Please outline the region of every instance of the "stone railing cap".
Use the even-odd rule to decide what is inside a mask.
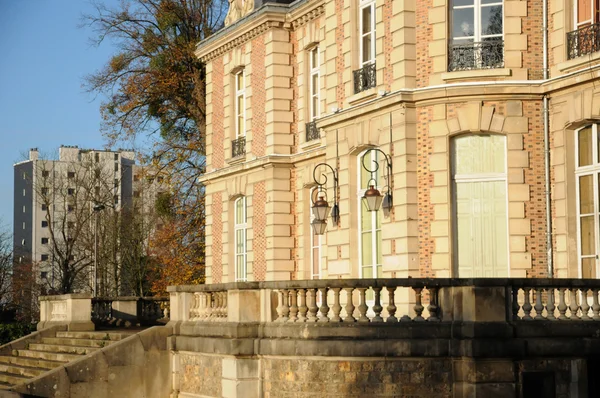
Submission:
[[[339,279],[272,281],[250,282],[236,282],[215,284],[171,286],[167,288],[168,292],[192,292],[239,290],[271,289],[318,288],[381,287],[443,287],[514,287],[581,288],[600,288],[600,279],[546,278],[381,278],[377,279]]]
[[[92,295],[88,293],[75,293],[73,294],[54,295],[44,296],[40,296],[39,299],[41,301],[49,301],[73,299],[91,299]]]

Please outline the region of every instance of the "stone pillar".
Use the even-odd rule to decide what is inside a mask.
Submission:
[[[237,358],[222,358],[222,398],[257,398],[262,396],[260,377],[260,372],[259,359]]]
[[[260,290],[227,290],[227,322],[261,322],[261,299]]]
[[[509,359],[481,359],[463,358],[453,361],[454,384],[453,382],[454,398],[496,397],[513,398],[517,397],[515,374],[513,361]]]
[[[67,325],[68,331],[85,331],[94,330],[94,325],[91,320],[91,294],[64,294],[66,295],[46,296],[39,297],[40,305],[40,321],[37,326],[37,330],[41,330],[56,325]]]
[[[463,287],[453,287],[441,288],[439,292],[439,301],[442,313],[442,319],[445,321],[480,322],[506,322],[508,313],[505,287],[485,287],[465,286]]]

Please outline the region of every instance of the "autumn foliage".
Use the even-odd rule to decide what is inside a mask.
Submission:
[[[164,225],[164,227],[157,231],[151,239],[150,244],[151,253],[155,259],[155,266],[151,278],[151,289],[153,293],[158,294],[165,293],[167,286],[174,285],[180,285],[199,284],[204,283],[204,259],[202,254],[203,250],[198,243],[187,242],[188,238],[184,226],[181,221],[175,221],[173,220]]]

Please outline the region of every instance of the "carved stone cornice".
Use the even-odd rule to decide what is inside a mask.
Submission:
[[[317,18],[325,12],[325,8],[324,3],[318,6],[309,10],[308,12],[304,13],[291,21],[291,25],[293,30],[294,30]]]
[[[274,28],[282,28],[285,24],[280,21],[267,21],[232,39],[217,47],[213,50],[200,57],[200,60],[205,63],[213,59],[226,53],[227,52],[248,42],[267,31]]]
[[[258,10],[250,15],[247,21],[244,18],[237,23],[210,38],[205,42],[200,43],[197,48],[196,54],[202,62],[208,62],[238,47],[271,29],[282,29],[295,30],[313,20],[324,14],[325,10],[325,3],[307,2],[306,4],[283,14],[283,5],[277,5],[277,8]]]

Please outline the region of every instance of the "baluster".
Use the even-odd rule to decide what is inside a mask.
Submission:
[[[211,321],[218,321],[221,315],[221,307],[220,309],[221,303],[221,292],[214,292],[213,295],[213,309],[212,314]]]
[[[208,310],[210,293],[204,292],[203,292],[199,294],[198,299],[198,304],[197,313],[199,319],[204,320],[208,317]]]
[[[278,298],[278,304],[276,308],[276,311],[278,316],[276,322],[283,322],[283,294],[284,294],[282,290],[278,290],[277,292]]]
[[[211,312],[210,319],[208,319],[212,322],[216,321],[219,316],[220,318],[220,292],[212,292],[211,297]]]
[[[577,292],[575,288],[571,288],[573,289],[570,289],[570,303],[569,307],[570,311],[570,315],[569,319],[574,320],[578,319],[579,318],[578,314],[579,304],[578,306]]]
[[[512,301],[513,320],[520,320],[518,313],[519,313],[520,306],[518,300],[518,298],[519,288],[515,288],[513,285],[512,290]]]
[[[227,303],[228,295],[227,291],[224,291],[223,293],[222,308],[224,321],[226,321],[228,317],[227,307]]]
[[[316,292],[317,290],[313,288],[314,289],[308,289],[307,299],[308,305],[309,315],[307,319],[307,322],[317,322],[318,318],[317,319],[318,308],[316,304]]]
[[[600,305],[598,297],[598,292],[599,294],[600,289],[596,288],[592,289],[592,307],[591,305],[592,313],[592,319],[595,320],[600,320]]]
[[[290,292],[290,314],[289,321],[292,322],[296,322],[298,318],[297,315],[298,314],[297,297],[298,291],[295,289],[291,289]]]
[[[566,313],[567,305],[566,307],[565,296],[565,288],[559,288],[559,304],[558,308],[559,312],[559,320],[567,320]]]
[[[536,288],[535,291],[536,299],[534,308],[536,313],[535,317],[533,318],[536,320],[543,320],[544,318],[542,314],[544,308],[542,304],[542,293],[543,289],[541,288]]]
[[[204,293],[194,293],[194,296],[192,300],[192,304],[190,310],[190,320],[199,320],[202,315],[202,305],[204,298]]]
[[[386,287],[386,288],[388,292],[389,302],[387,308],[388,313],[389,315],[385,322],[394,323],[398,322],[398,320],[395,316],[395,315],[397,308],[395,305],[395,300],[394,295],[396,288],[395,286],[389,287],[390,286]]]
[[[367,289],[368,288],[361,287],[356,289],[359,291],[359,304],[358,308],[360,316],[358,320],[358,322],[369,322],[369,318],[366,315],[368,308],[366,301],[365,293]]]
[[[374,322],[383,322],[383,318],[381,316],[381,312],[383,308],[380,303],[380,297],[381,287],[373,287],[374,294],[375,298],[373,308],[374,316],[371,321]]]
[[[422,288],[412,288],[415,292],[415,301],[414,310],[416,315],[414,319],[414,321],[424,321],[424,317],[423,319],[422,314],[424,308],[422,304],[421,303],[421,298]]]
[[[585,321],[589,321],[593,319],[589,316],[589,311],[591,307],[590,307],[588,299],[588,294],[589,289],[581,289],[580,293],[581,295],[581,319]]]
[[[192,296],[191,302],[190,303],[190,307],[188,312],[188,316],[189,320],[194,320],[195,316],[195,308],[196,298],[196,294],[195,292]]]
[[[327,301],[327,293],[328,289],[329,288],[325,287],[323,288],[319,288],[319,290],[321,294],[321,305],[320,310],[321,316],[319,320],[319,322],[329,322],[328,314],[329,310],[329,307]]]
[[[430,288],[428,286],[428,290],[430,295],[430,302],[428,308],[429,314],[429,318],[426,320],[433,322],[440,321],[440,318],[438,302],[438,288],[434,287]]]
[[[551,288],[547,290],[548,296],[548,302],[546,306],[547,312],[546,319],[549,320],[556,320],[555,313],[554,315],[555,307],[554,293],[555,289]]]
[[[343,320],[345,322],[350,322],[348,323],[356,322],[356,320],[353,316],[354,311],[355,307],[353,303],[353,294],[354,288],[352,287],[348,287],[350,288],[343,288],[346,292],[346,297],[347,301],[345,306],[346,316]]]
[[[530,293],[532,289],[530,288],[523,288],[524,294],[524,302],[522,307],[524,314],[522,319],[525,320],[531,320],[533,319],[530,314],[533,307],[532,306],[530,302]]]
[[[333,297],[334,301],[332,307],[333,315],[330,321],[333,322],[340,322],[342,321],[340,315],[340,313],[342,308],[340,304],[340,288],[330,288],[333,292]]]
[[[219,297],[219,316],[217,320],[215,321],[222,321],[226,316],[225,305],[226,291],[222,291],[218,293]]]
[[[289,320],[289,315],[290,311],[289,306],[289,290],[287,289],[282,289],[283,293],[282,308],[282,322],[288,322]]]
[[[169,320],[170,320],[170,303],[171,302],[168,301],[164,302],[163,314],[163,318]]]
[[[299,311],[298,322],[306,322],[307,318],[307,314],[308,308],[306,304],[306,289],[299,289]]]

